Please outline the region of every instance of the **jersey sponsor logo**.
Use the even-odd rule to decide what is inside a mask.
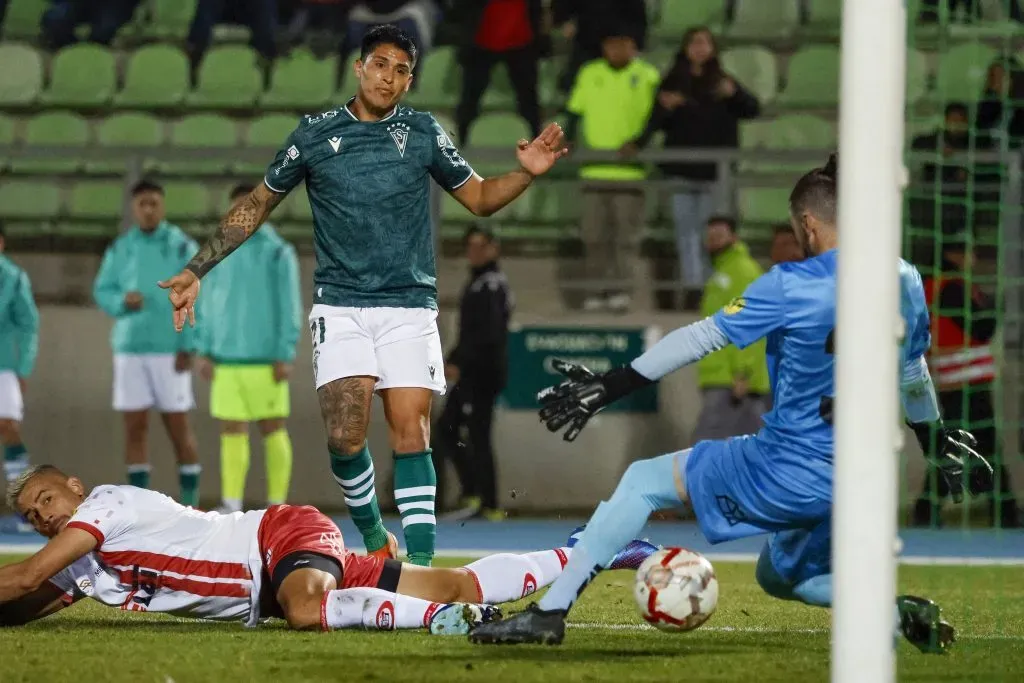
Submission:
[[[534,593],[537,589],[537,582],[535,577],[530,573],[526,573],[523,585],[522,599]]]
[[[339,152],[341,141],[341,137],[335,136],[337,137],[332,137],[327,140],[329,144],[335,153]]]
[[[288,158],[293,160],[298,159],[300,155],[299,151],[294,144],[287,149],[286,154]]]
[[[378,629],[383,630],[393,630],[395,621],[394,614],[394,604],[390,601],[384,601],[378,609],[375,619]]]
[[[408,124],[401,122],[397,122],[389,125],[387,129],[403,158],[407,144],[409,133],[409,128]]]
[[[77,582],[77,587],[82,593],[87,595],[91,595],[92,591],[93,585],[92,581],[88,578],[82,577]]]
[[[315,116],[309,115],[305,116],[308,125],[316,124],[324,120],[327,120],[335,117],[339,114],[340,110],[336,109],[327,111]]]
[[[745,300],[741,297],[734,297],[723,309],[723,313],[726,315],[733,315],[744,309],[746,304]]]

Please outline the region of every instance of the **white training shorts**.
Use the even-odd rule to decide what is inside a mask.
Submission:
[[[114,354],[113,410],[123,412],[145,411],[153,408],[163,413],[189,412],[194,406],[192,386],[192,375],[190,371],[178,373],[175,369],[175,354]]]
[[[444,361],[437,324],[437,310],[423,308],[376,307],[372,308],[339,307],[316,303],[312,309],[309,318],[309,328],[312,335],[314,376],[317,389],[330,382],[351,376],[370,376],[378,378],[375,390],[403,387],[422,387],[441,394],[445,393]]]
[[[13,420],[21,423],[23,417],[23,398],[17,375],[12,370],[0,371],[0,419]]]

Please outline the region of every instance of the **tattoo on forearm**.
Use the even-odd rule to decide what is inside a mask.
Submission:
[[[347,454],[357,451],[365,440],[369,417],[369,412],[375,379],[371,377],[354,376],[333,381],[321,387],[317,392],[327,436],[329,449],[338,454]]]
[[[280,201],[283,195],[271,191],[261,184],[233,208],[222,219],[214,233],[185,267],[201,278],[237,248],[262,225],[272,210]]]

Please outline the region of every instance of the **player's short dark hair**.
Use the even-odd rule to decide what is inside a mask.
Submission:
[[[733,217],[725,215],[712,215],[707,221],[706,225],[710,226],[714,224],[725,224],[732,234],[736,234],[737,230],[737,225],[735,220]]]
[[[392,24],[383,24],[374,27],[367,31],[362,38],[360,50],[360,59],[365,61],[368,57],[378,46],[386,44],[393,45],[404,51],[409,55],[413,67],[417,63],[418,50],[413,40],[407,33],[397,26]]]
[[[837,154],[832,153],[824,167],[813,169],[798,180],[789,197],[789,205],[791,214],[795,217],[799,217],[806,213],[810,213],[825,223],[835,224],[837,216],[837,195],[838,163]]]
[[[476,235],[480,235],[484,237],[488,244],[498,243],[498,239],[493,230],[485,226],[479,225],[472,225],[466,229],[463,238],[463,246],[467,245],[470,239]]]
[[[962,102],[954,101],[947,104],[944,110],[944,117],[948,118],[951,114],[960,114],[967,118],[969,117],[969,110],[968,105]]]
[[[254,184],[246,183],[240,183],[231,190],[229,198],[232,202],[239,197],[250,194],[255,188]]]
[[[134,184],[131,189],[131,196],[134,197],[147,192],[155,192],[161,195],[165,194],[164,188],[158,183],[154,181],[146,179],[142,179]]]

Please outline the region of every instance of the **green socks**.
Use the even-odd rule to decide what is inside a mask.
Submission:
[[[374,466],[368,446],[365,442],[363,448],[355,454],[348,456],[329,451],[332,474],[342,490],[346,505],[355,524],[362,535],[367,552],[372,552],[384,547],[387,543],[387,534],[383,525],[375,490]]]
[[[199,485],[201,469],[201,465],[197,463],[192,464],[183,464],[178,466],[179,475],[180,497],[179,501],[182,505],[192,507],[198,507],[199,501]]]
[[[127,465],[127,476],[128,484],[140,488],[149,488],[151,467],[147,462],[143,464],[131,464]]]
[[[3,465],[5,478],[8,483],[12,482],[28,469],[29,465],[29,458],[26,447],[22,444],[14,444],[5,447]]]
[[[250,463],[250,450],[249,437],[247,433],[226,433],[221,435],[220,459],[221,463],[221,496],[224,507],[232,511],[241,511],[244,497],[245,483]]]
[[[435,508],[436,478],[430,449],[419,452],[402,454],[394,453],[394,488],[395,502],[401,516],[409,562],[417,565],[430,566],[434,554],[436,530]]]
[[[267,501],[269,505],[283,504],[287,498],[292,470],[293,451],[289,435],[286,429],[282,428],[266,436],[264,440],[266,463],[267,487]]]

